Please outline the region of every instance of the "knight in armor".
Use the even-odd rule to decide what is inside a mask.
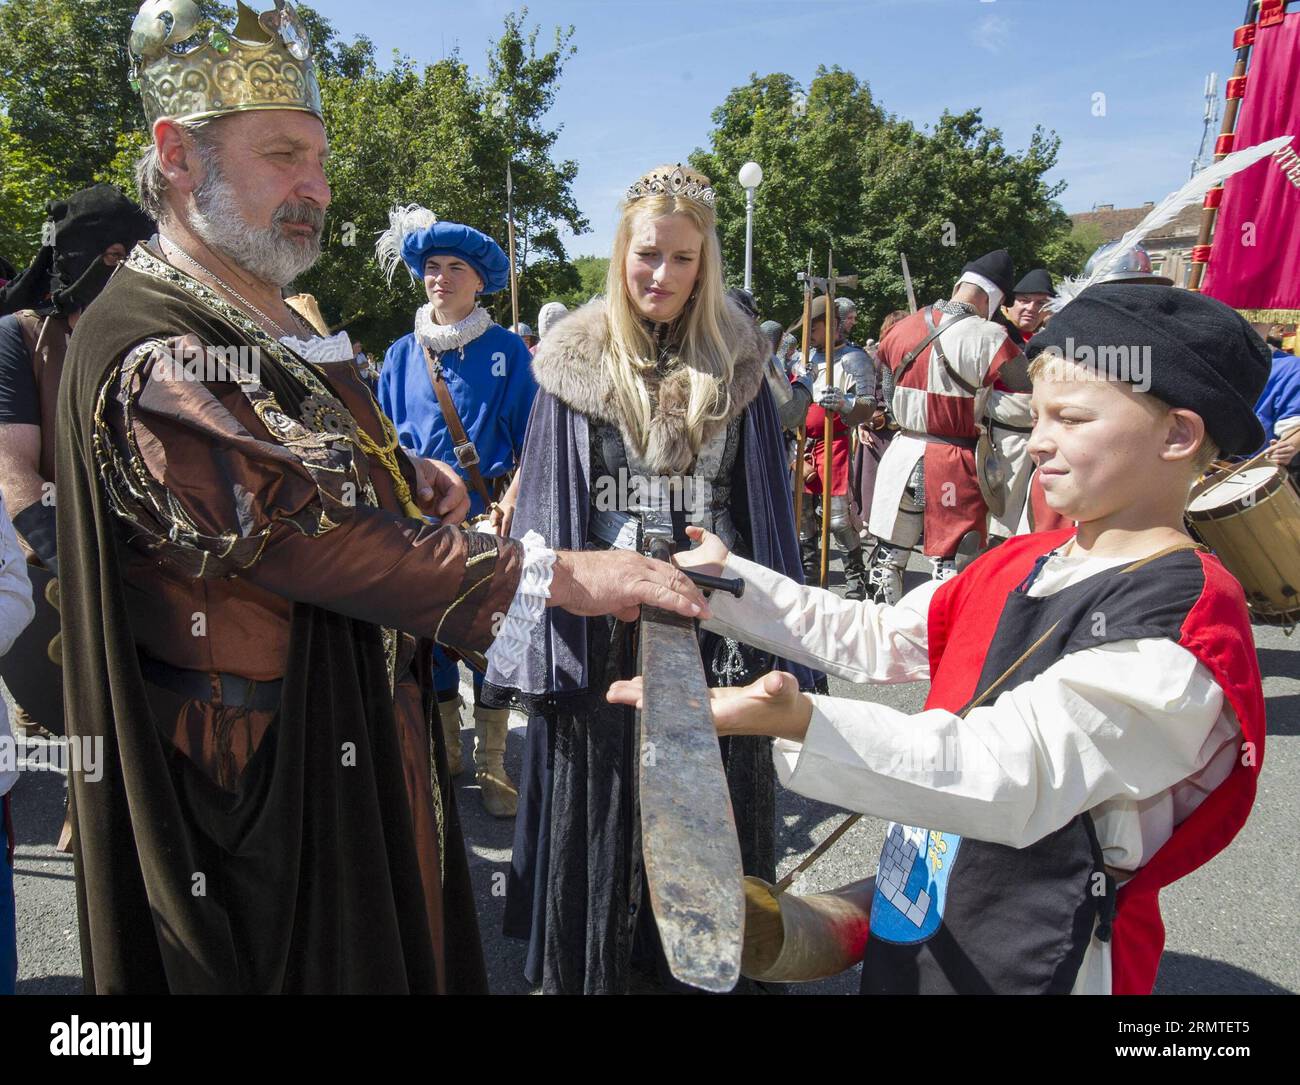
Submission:
[[[997,462],[987,435],[987,411],[995,383],[1000,379],[1009,392],[1026,392],[1030,388],[1025,357],[1004,326],[990,320],[1015,283],[1011,258],[1003,249],[966,264],[950,299],[937,301],[896,324],[882,340],[879,353],[893,373],[893,416],[900,429],[879,463],[869,530],[888,547],[882,564],[886,602],[901,599],[903,574],[911,550],[924,539],[924,554],[931,559],[934,580],[954,575],[959,548],[982,549],[987,542],[988,501],[1005,502],[1005,482],[998,471],[986,469]]]
[[[767,338],[771,346],[771,353],[765,374],[777,408],[778,418],[783,430],[788,434],[792,434],[803,424],[812,401],[812,392],[810,384],[806,379],[792,375],[780,351],[786,337],[780,322],[769,320],[760,324],[760,329]]]
[[[422,283],[429,301],[416,311],[414,329],[388,348],[379,382],[378,399],[405,449],[448,464],[465,480],[471,496],[469,516],[500,535],[508,534],[513,505],[509,482],[523,447],[526,425],[537,388],[531,374],[529,349],[521,336],[496,324],[476,299],[509,286],[509,263],[496,241],[472,227],[438,220],[429,210],[415,205],[393,209],[389,228],[376,247],[389,278],[403,261],[413,280]],[[518,797],[504,764],[508,732],[508,709],[487,707],[481,700],[482,672],[472,669],[474,686],[475,772],[485,810],[494,817],[514,817]],[[457,660],[442,647],[435,647],[433,656],[438,705],[452,777],[460,775],[464,766],[461,736],[460,668]]]
[[[630,187],[623,205],[604,296],[571,313],[544,335],[532,362],[539,387],[519,472],[519,497],[511,534],[538,533],[554,546],[612,550],[641,548],[648,518],[670,523],[680,546],[688,523],[705,525],[757,562],[790,575],[798,570],[798,555],[776,409],[765,377],[772,348],[749,313],[724,293],[712,187],[707,178],[681,166],[654,169]],[[489,667],[484,697],[521,703],[530,716],[506,909],[506,934],[528,941],[525,976],[548,993],[621,993],[628,990],[634,962],[658,983],[662,955],[644,881],[636,784],[640,756],[634,713],[604,701],[611,682],[637,673],[637,626],[623,621],[576,619],[551,611],[518,665]],[[761,741],[722,744],[745,870],[768,878],[776,862],[770,745]],[[730,638],[702,635],[700,645],[705,671],[713,685],[739,685],[768,667],[769,657]]]
[[[55,416],[60,380],[70,337],[85,308],[99,295],[112,273],[135,244],[153,233],[153,220],[112,185],[99,184],[49,204],[44,244],[29,267],[0,292],[0,331],[0,485],[29,565],[38,615],[0,665],[0,669],[28,724],[34,723],[57,734],[63,734],[62,675],[49,654],[58,629],[56,513]]]
[[[859,526],[852,515],[850,493],[851,432],[854,426],[872,419],[877,410],[874,366],[863,350],[840,336],[834,351],[834,385],[828,383],[824,356],[827,313],[825,296],[813,299],[810,315],[810,354],[807,376],[812,385],[814,401],[806,416],[809,449],[804,477],[805,496],[800,527],[800,548],[806,583],[817,583],[820,578],[824,468],[826,458],[825,421],[832,418],[832,438],[830,443],[831,487],[829,502],[830,534],[843,552],[848,598],[864,599],[867,592],[867,571]],[[838,311],[830,312],[833,342],[838,332]]]

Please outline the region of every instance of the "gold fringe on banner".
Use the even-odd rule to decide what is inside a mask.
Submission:
[[[1251,323],[1284,324],[1300,324],[1300,309],[1238,309],[1237,312],[1246,320]]]

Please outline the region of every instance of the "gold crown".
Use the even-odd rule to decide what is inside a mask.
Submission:
[[[624,202],[630,203],[640,198],[653,195],[688,198],[705,206],[710,210],[715,210],[715,192],[708,177],[683,166],[679,163],[674,166],[668,165],[658,167],[645,175],[628,188]]]
[[[129,43],[133,88],[142,95],[146,117],[150,126],[160,117],[194,122],[230,113],[260,109],[292,109],[322,115],[319,82],[311,57],[309,35],[290,0],[275,0],[274,9],[258,14],[238,0],[238,23],[231,33],[219,26],[210,29],[193,0],[146,0],[133,22]]]

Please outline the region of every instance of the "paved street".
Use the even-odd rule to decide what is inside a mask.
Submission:
[[[1168,939],[1157,991],[1170,994],[1216,993],[1249,994],[1300,992],[1300,947],[1296,915],[1299,884],[1294,843],[1300,814],[1300,637],[1289,639],[1276,629],[1257,625],[1255,631],[1268,702],[1268,743],[1257,803],[1249,823],[1227,851],[1161,895]],[[81,989],[71,857],[54,851],[62,818],[63,778],[51,773],[27,773],[14,793],[19,937],[19,994],[74,994]],[[507,869],[513,824],[484,816],[471,772],[457,786],[466,831],[492,990],[497,993],[526,993],[530,989],[522,977],[522,945],[500,935],[503,898],[493,895],[494,875]],[[883,821],[864,817],[795,887],[803,893],[829,889],[873,874],[883,835]],[[840,822],[843,812],[779,791],[781,873],[790,869]],[[835,694],[875,700],[909,710],[920,709],[926,686],[858,687],[833,681]],[[852,973],[790,990],[794,993],[847,993],[856,990],[857,975]],[[523,746],[522,720],[514,720],[507,762],[516,779]]]

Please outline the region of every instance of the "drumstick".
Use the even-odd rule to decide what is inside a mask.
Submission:
[[[1261,451],[1254,456],[1234,466],[1222,476],[1215,480],[1216,484],[1221,483],[1239,472],[1257,465],[1261,461],[1266,458],[1271,450],[1271,446]]]

